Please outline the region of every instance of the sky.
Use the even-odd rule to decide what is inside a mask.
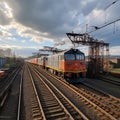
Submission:
[[[66,35],[66,33],[72,32],[72,31],[76,33],[85,33],[86,31],[86,24],[87,26],[87,31],[89,32],[95,29],[94,26],[98,26],[99,27],[103,25],[118,19],[120,18],[120,13],[119,15],[120,7],[120,2],[119,0],[106,0],[108,1],[102,0],[98,1],[98,0],[58,0],[4,0],[0,0],[0,48],[2,49],[11,48],[14,53],[18,56],[28,57],[39,51],[39,49],[43,48],[45,46],[49,46],[53,47],[56,43],[65,43],[65,44],[57,46],[56,47],[63,49],[69,48],[73,47],[73,46],[70,41]],[[90,33],[90,36],[96,38],[94,39],[102,40],[105,42],[110,43],[110,49],[109,54],[112,55],[120,55],[120,21],[118,21],[113,24],[112,24],[94,32]],[[85,53],[87,55],[88,50],[88,46],[80,46],[79,49]],[[116,4],[110,4],[114,2],[114,1],[116,1]]]

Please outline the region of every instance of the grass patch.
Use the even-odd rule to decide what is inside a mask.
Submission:
[[[120,73],[120,68],[115,68],[110,70],[111,72],[115,72]]]

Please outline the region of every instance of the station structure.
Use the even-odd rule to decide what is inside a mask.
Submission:
[[[75,48],[75,46],[79,46],[80,44],[83,45],[89,46],[88,56],[87,69],[87,74],[89,77],[93,77],[94,75],[94,77],[101,73],[104,73],[105,71],[108,72],[109,68],[109,43],[105,43],[103,40],[99,40],[92,38],[94,37],[89,37],[91,36],[87,33],[81,34],[75,33],[71,32],[73,33],[66,33],[68,37],[71,41],[74,46]]]
[[[52,52],[54,54],[65,51],[54,47],[46,46],[43,47],[45,48],[39,49],[40,52],[44,51],[45,52]],[[43,55],[42,53],[41,55]]]

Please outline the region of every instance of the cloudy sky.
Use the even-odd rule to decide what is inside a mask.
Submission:
[[[93,26],[97,26],[99,27],[103,25],[118,19],[120,18],[120,13],[119,15],[120,7],[120,1],[118,0],[100,0],[98,3],[98,0],[42,0],[0,0],[0,48],[4,49],[7,48],[11,48],[18,55],[24,56],[24,57],[32,55],[32,53],[38,52],[38,50],[44,46],[54,46],[55,43],[65,42],[65,44],[61,46],[57,46],[60,48],[68,48],[72,47],[72,45],[69,39],[67,38],[66,34],[67,32],[71,32],[73,31],[77,33],[82,33],[86,32],[86,24],[88,24],[87,31],[91,31],[95,29]],[[96,31],[97,32],[90,33],[91,36],[95,38],[100,40],[104,40],[105,42],[110,43],[110,54],[120,55],[120,21],[119,21],[115,23]],[[81,50],[87,54],[87,47],[85,46],[81,46]],[[116,3],[109,6],[112,2],[117,1]]]

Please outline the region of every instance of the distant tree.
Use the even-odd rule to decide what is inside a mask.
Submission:
[[[4,57],[4,50],[2,49],[0,49],[0,57]]]
[[[6,57],[12,57],[12,49],[9,48],[4,51],[6,52],[4,52]]]

